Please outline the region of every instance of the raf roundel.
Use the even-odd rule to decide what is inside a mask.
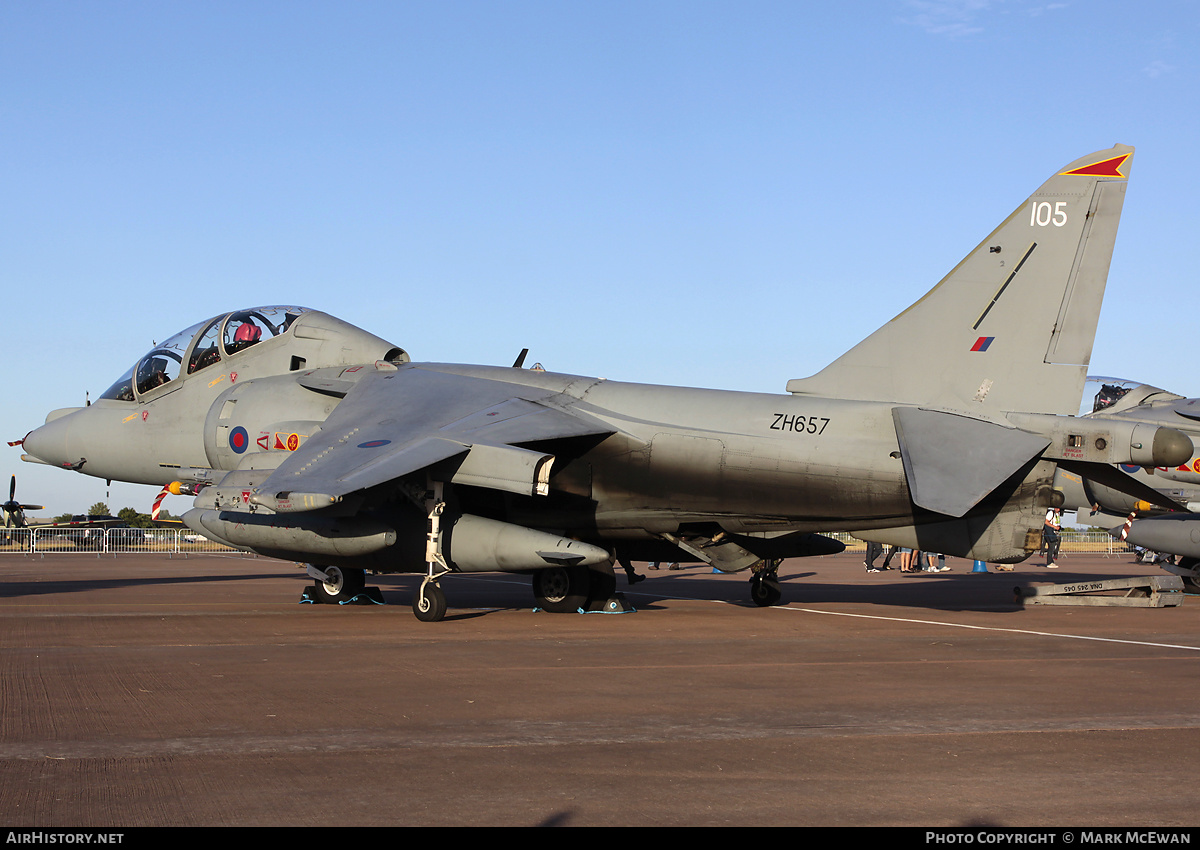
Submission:
[[[390,444],[391,440],[382,439],[365,442],[357,445],[358,448],[375,448],[384,446]]]
[[[239,426],[230,431],[229,444],[234,452],[240,454],[245,452],[249,443],[248,433],[244,427]]]

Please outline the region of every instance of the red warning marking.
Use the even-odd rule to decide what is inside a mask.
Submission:
[[[1064,175],[1099,176],[1118,177],[1123,178],[1127,176],[1119,170],[1131,154],[1124,154],[1116,157],[1060,173]]]

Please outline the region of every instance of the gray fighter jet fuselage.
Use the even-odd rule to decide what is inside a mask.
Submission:
[[[926,296],[812,378],[789,382],[787,396],[642,385],[517,368],[411,362],[402,348],[324,313],[290,307],[263,307],[219,316],[188,329],[148,354],[93,405],[55,413],[23,441],[28,457],[102,478],[162,485],[197,496],[184,522],[210,537],[275,557],[307,562],[328,592],[341,596],[362,586],[362,571],[427,573],[413,606],[422,619],[439,619],[446,607],[436,580],[445,573],[495,570],[532,573],[539,605],[567,610],[612,594],[612,561],[693,559],[729,572],[768,565],[751,583],[756,602],[779,599],[771,566],[777,559],[837,551],[842,545],[812,532],[845,530],[867,539],[988,561],[1017,562],[1037,549],[1044,509],[1053,502],[1056,464],[1084,470],[1120,463],[1173,467],[1191,455],[1192,443],[1177,431],[1144,423],[1064,417],[1078,408],[1133,150],[1121,145],[1080,159],[1053,176]]]
[[[1131,479],[1121,490],[1102,481],[1090,480],[1060,470],[1056,482],[1056,488],[1064,492],[1067,508],[1107,514],[1106,522],[1118,517],[1122,522],[1131,511],[1142,515],[1167,511],[1177,511],[1190,505],[1200,508],[1200,460],[1194,448],[1193,455],[1182,463],[1171,467],[1145,467],[1127,464],[1117,468],[1123,477]],[[1101,386],[1089,417],[1173,428],[1187,435],[1194,445],[1200,443],[1200,399],[1189,399],[1150,385],[1110,378],[1088,378]]]
[[[1059,470],[1055,485],[1064,495],[1065,507],[1077,510],[1080,521],[1103,527],[1130,544],[1167,555],[1179,555],[1181,562],[1164,567],[1194,583],[1200,582],[1200,495],[1200,458],[1194,448],[1192,456],[1177,465],[1157,467],[1117,466],[1099,480]],[[1200,399],[1189,399],[1153,386],[1108,378],[1095,378],[1102,385],[1089,418],[1141,423],[1148,426],[1174,428],[1187,436],[1194,445],[1200,445]]]

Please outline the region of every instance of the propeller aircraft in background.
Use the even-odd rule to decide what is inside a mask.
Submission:
[[[10,490],[9,499],[0,506],[4,514],[4,525],[5,529],[14,528],[27,528],[28,524],[25,514],[26,511],[38,511],[46,509],[42,505],[22,504],[15,499],[16,483],[15,474],[10,479]]]

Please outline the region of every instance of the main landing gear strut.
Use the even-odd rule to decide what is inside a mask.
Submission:
[[[782,597],[782,588],[778,576],[778,569],[783,559],[767,559],[762,562],[762,567],[755,572],[750,580],[750,592],[752,600],[757,605],[764,607],[774,606],[779,603]]]
[[[617,593],[612,556],[599,547],[583,544],[572,551],[570,540],[555,541],[548,535],[542,534],[552,545],[563,544],[562,551],[536,552],[548,566],[531,569],[536,607],[551,612],[590,611],[616,613],[631,611],[622,594]],[[447,614],[447,601],[439,582],[441,578],[451,572],[450,562],[443,552],[441,522],[446,506],[443,482],[431,481],[423,496],[427,523],[425,560],[426,572],[411,602],[414,615],[422,622],[440,622]],[[309,566],[309,573],[318,580],[313,595],[320,601],[344,601],[363,591],[365,571],[346,568]],[[414,501],[420,504],[421,496],[412,493]],[[478,523],[491,522],[477,519]],[[492,526],[504,525],[492,522]]]
[[[366,571],[362,569],[333,566],[321,566],[309,564],[306,568],[308,574],[315,579],[315,583],[305,591],[311,598],[313,602],[331,604],[344,604],[367,592],[374,601],[379,601],[377,588],[366,589]]]

